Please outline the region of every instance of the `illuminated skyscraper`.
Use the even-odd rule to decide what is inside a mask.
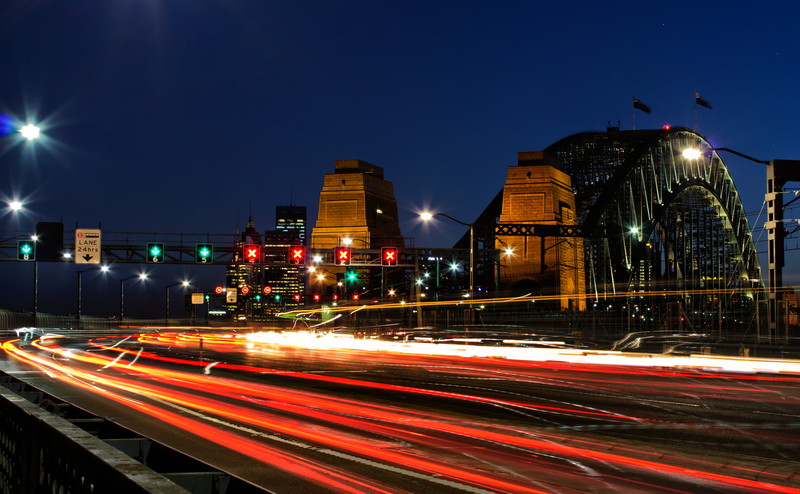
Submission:
[[[252,215],[248,219],[245,231],[237,235],[235,246],[240,249],[233,257],[234,263],[229,265],[226,270],[226,288],[236,288],[236,302],[226,302],[223,306],[229,317],[235,320],[249,319],[262,312],[262,302],[256,298],[262,291],[262,283],[261,264],[253,264],[243,263],[243,250],[245,245],[261,245],[261,235],[256,231]],[[249,293],[244,294],[242,290],[245,285]]]
[[[282,232],[291,233],[296,233],[297,237],[302,245],[306,247],[306,234],[307,212],[305,206],[288,205],[290,206],[280,206],[276,207],[276,230]]]

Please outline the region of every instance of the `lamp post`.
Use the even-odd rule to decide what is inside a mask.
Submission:
[[[783,200],[783,186],[789,181],[800,181],[800,160],[790,160],[776,159],[769,161],[759,160],[727,148],[710,148],[712,152],[724,151],[756,163],[766,165],[766,172],[767,192],[764,199],[767,204],[767,219],[766,227],[768,231],[768,278],[767,289],[769,309],[768,338],[772,339],[773,335],[777,338],[778,321],[779,317],[778,294],[782,287],[782,269],[784,265],[784,239],[783,214],[785,207],[798,199],[798,197],[785,204]],[[701,151],[690,148],[683,151],[683,156],[688,159],[695,159],[701,157]],[[784,338],[788,340],[788,329],[784,323],[783,328],[785,331]]]
[[[435,213],[423,212],[420,216],[423,221],[429,221],[435,216],[442,216],[462,225],[470,227],[470,237],[469,260],[469,290],[468,294],[469,298],[474,298],[474,223],[469,224],[460,221],[452,217],[442,213]]]
[[[145,280],[147,276],[145,273],[142,273],[138,275],[133,275],[129,277],[124,279],[120,279],[120,321],[122,321],[124,316],[124,310],[123,312],[124,304],[123,306],[124,298],[124,282],[137,277],[141,280]]]
[[[105,265],[101,266],[97,266],[91,267],[87,269],[81,270],[76,272],[78,276],[78,288],[77,311],[77,317],[80,321],[81,316],[82,302],[82,273],[94,270],[99,268],[104,272],[108,271],[109,267]]]
[[[165,286],[166,292],[166,316],[165,318],[168,323],[169,320],[169,290],[170,288],[178,285],[182,285],[184,288],[189,287],[190,283],[188,281],[184,281],[182,282],[177,282],[167,286]]]

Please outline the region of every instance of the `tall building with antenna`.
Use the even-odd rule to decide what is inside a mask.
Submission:
[[[276,206],[276,230],[292,234],[296,233],[297,237],[303,246],[307,245],[306,237],[307,229],[307,211],[306,206],[288,205],[290,206]]]

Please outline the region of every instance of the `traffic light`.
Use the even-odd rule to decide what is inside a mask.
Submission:
[[[243,285],[241,288],[241,292],[243,295],[247,295],[248,294],[250,290],[248,286],[247,285]]]
[[[350,265],[351,259],[351,247],[335,247],[334,250],[334,260],[335,264],[342,265]]]
[[[201,264],[211,264],[213,261],[213,244],[205,243],[197,243],[195,250],[195,262]]]
[[[301,301],[301,295],[298,293],[297,293],[293,295],[293,299],[296,303],[297,302]]]
[[[358,278],[357,274],[353,268],[347,268],[345,272],[345,278],[347,282],[356,282]]]
[[[274,299],[276,302],[280,302],[281,298],[280,294],[276,294],[274,295]]]
[[[332,299],[334,302],[338,300],[338,298],[339,298],[337,294],[334,294]]]
[[[17,259],[19,260],[30,261],[35,260],[36,245],[34,240],[18,240],[17,244]]]
[[[358,301],[359,299],[359,295],[358,293],[354,293],[352,297],[352,298],[354,301]]]
[[[383,247],[382,249],[381,266],[396,266],[398,263],[398,249],[395,247]]]
[[[220,286],[216,286],[215,289],[215,293],[218,294],[218,295],[223,293],[224,291],[224,287]]]
[[[314,302],[320,302],[321,296],[320,298],[320,294],[314,294],[313,297]]]
[[[243,250],[244,258],[245,262],[253,264],[257,264],[260,263],[261,257],[261,246],[257,244],[249,244],[244,246]]]
[[[255,296],[255,300],[259,301],[261,300],[261,296],[262,295],[258,294]]]
[[[305,260],[305,247],[301,246],[293,246],[289,248],[289,254],[288,256],[290,264],[304,264]]]
[[[204,297],[205,302],[210,302],[210,298],[211,298],[210,294],[206,293]]]
[[[146,248],[147,262],[150,263],[164,263],[164,247],[163,243],[157,243],[148,243]]]

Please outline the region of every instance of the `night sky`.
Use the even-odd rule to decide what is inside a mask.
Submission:
[[[103,231],[232,233],[244,227],[250,207],[257,230],[275,229],[275,205],[307,205],[310,226],[314,225],[325,172],[334,172],[334,159],[360,159],[385,168],[385,178],[393,183],[403,232],[418,247],[451,247],[464,230],[456,224],[419,225],[418,212],[428,208],[469,222],[477,217],[504,184],[507,167],[516,165],[517,151],[540,150],[566,136],[586,130],[604,130],[608,122],[632,129],[632,95],[653,109],[650,115],[636,111],[636,128],[694,127],[694,91],[713,103],[713,109],[698,108],[698,131],[718,147],[728,147],[759,159],[800,159],[797,118],[800,108],[800,41],[796,29],[800,4],[793,2],[375,2],[228,0],[4,0],[0,6],[0,111],[22,122],[38,122],[45,137],[31,145],[18,144],[15,135],[0,136],[0,201],[23,200],[27,207],[22,214],[1,213],[0,230],[33,229],[36,221],[63,221],[67,230],[102,226]],[[148,285],[126,285],[126,316],[163,316],[164,286],[188,276],[206,288],[224,282],[224,268],[127,265],[104,277],[95,271],[84,278],[84,314],[109,315],[118,313],[118,280],[145,269],[152,274]],[[75,310],[76,265],[40,264],[39,311],[62,314]],[[29,264],[0,262],[0,308],[19,310],[31,306],[32,269]],[[749,213],[760,211],[766,190],[763,166],[723,154]],[[796,251],[787,255],[786,284],[800,285]],[[764,223],[751,218],[757,239]],[[800,218],[799,209],[787,211],[786,218]],[[786,247],[798,248],[794,237]]]

